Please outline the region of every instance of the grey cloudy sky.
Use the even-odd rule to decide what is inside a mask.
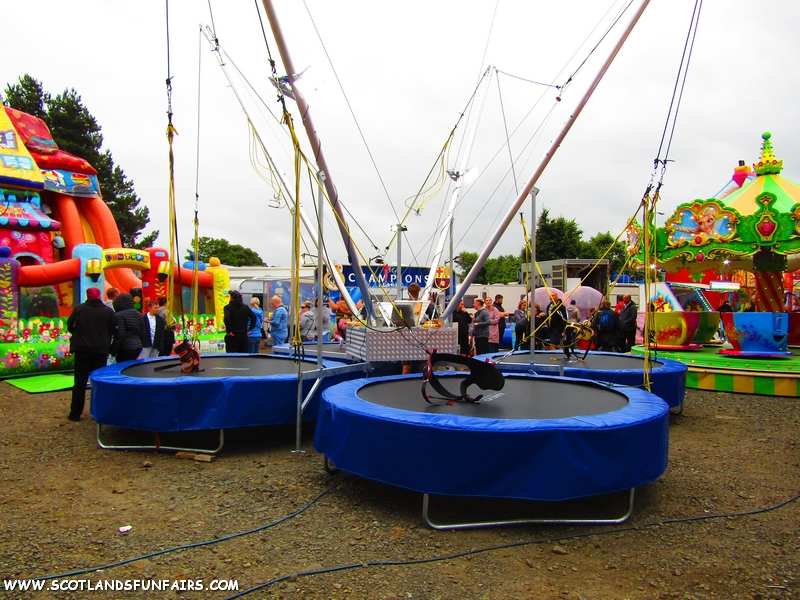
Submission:
[[[347,209],[358,246],[367,258],[385,249],[391,238],[390,226],[406,212],[404,203],[418,191],[487,65],[494,65],[501,74],[491,82],[470,162],[472,181],[465,190],[454,225],[456,251],[480,251],[516,196],[510,156],[515,157],[516,188],[523,186],[609,52],[608,40],[595,51],[557,104],[558,91],[528,81],[564,84],[624,2],[611,0],[534,1],[412,0],[401,3],[365,1],[279,0],[274,2],[297,69],[309,68],[302,80],[334,182]],[[102,126],[105,142],[151,212],[151,228],[161,229],[160,245],[168,245],[168,160],[165,80],[167,75],[165,2],[85,0],[80,3],[34,0],[4,6],[4,57],[0,64],[0,83],[12,83],[27,72],[53,94],[73,86]],[[800,120],[797,103],[800,56],[800,14],[795,1],[705,0],[667,168],[660,211],[670,214],[678,204],[713,194],[727,182],[738,160],[756,161],[763,131],[772,131],[776,156],[785,160],[784,176],[800,181]],[[654,0],[539,181],[539,205],[579,223],[587,238],[598,232],[620,233],[650,180],[695,0]],[[251,142],[244,114],[198,26],[212,23],[207,1],[170,1],[170,65],[172,74],[179,232],[182,249],[189,245],[195,200],[196,158],[199,146],[200,235],[227,239],[256,250],[269,265],[289,265],[291,219],[286,208],[272,208],[272,191],[251,163]],[[212,2],[213,22],[238,93],[286,173],[293,170],[285,134],[269,111],[278,112],[255,2]],[[428,264],[431,241],[449,199],[447,187],[408,220],[403,262]],[[515,219],[492,255],[517,253],[524,243],[521,228]],[[461,121],[446,168],[458,168],[468,122]],[[335,260],[345,259],[329,216],[325,236]],[[312,213],[313,194],[304,189],[300,199]],[[294,104],[290,103],[301,138],[305,139]],[[268,30],[269,48],[277,60],[278,50]],[[236,68],[265,102],[259,102]]]

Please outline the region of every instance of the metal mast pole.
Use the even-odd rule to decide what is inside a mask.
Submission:
[[[476,115],[471,124],[465,144],[466,150],[459,169],[455,173],[448,171],[455,184],[452,192],[447,214],[443,222],[444,224],[437,244],[436,251],[431,262],[431,267],[426,279],[425,287],[420,296],[421,300],[425,301],[427,308],[427,299],[434,282],[436,271],[440,263],[448,233],[452,234],[452,223],[466,172],[469,167],[469,162],[474,143],[479,121],[479,116],[483,110],[488,94],[491,77],[494,67],[490,65],[482,76],[486,78],[484,91],[480,100]]]
[[[531,207],[532,216],[530,240],[531,240],[531,262],[529,266],[528,283],[533,282],[530,288],[530,297],[528,305],[529,316],[529,327],[531,334],[531,338],[533,338],[533,332],[535,329],[535,300],[536,278],[537,269],[536,268],[536,201],[539,189],[533,186],[530,193],[532,206]],[[530,364],[532,369],[535,363],[535,340],[529,338],[530,350]]]
[[[450,240],[449,238],[450,268],[450,282],[449,289],[451,298],[455,295],[455,276],[454,253],[454,248],[453,233],[454,223],[451,218],[449,225],[449,232]]]
[[[394,231],[396,231],[397,247],[397,283],[395,296],[397,300],[402,300],[403,296],[402,279],[402,253],[401,249],[402,245],[402,233],[408,230],[407,228],[401,223],[394,226]]]
[[[317,300],[315,308],[315,318],[317,338],[318,368],[322,370],[323,362],[323,332],[322,328],[324,323],[323,312],[329,310],[325,305],[323,301],[323,261],[322,257],[323,253],[322,242],[324,196],[321,187],[318,191],[318,201],[317,212],[318,226],[317,265],[317,290],[316,294]],[[317,175],[319,181],[324,181],[325,175],[321,170]]]
[[[343,210],[340,204],[337,190],[333,182],[330,170],[322,152],[321,144],[312,121],[309,106],[296,84],[294,67],[274,9],[270,0],[262,0],[282,61],[300,113],[305,130],[311,144],[313,155],[320,169],[325,175],[324,184],[333,208],[337,215],[337,221],[341,235],[347,250],[348,258],[353,270],[369,318],[374,319],[375,315],[369,288],[361,267],[355,247],[351,238]]]
[[[513,218],[517,215],[521,206],[533,187],[552,158],[613,61],[647,6],[650,0],[644,0],[642,4],[604,64],[572,114],[568,118],[562,129],[545,154],[536,170],[520,193],[516,201],[506,214],[494,235],[483,250],[454,297],[446,308],[443,316],[445,319],[449,318],[466,290],[478,274]]]

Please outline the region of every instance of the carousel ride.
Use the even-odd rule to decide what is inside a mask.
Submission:
[[[645,216],[647,230],[635,223],[629,229],[629,250],[641,264],[666,272],[667,280],[650,288],[645,297],[652,317],[648,325],[642,312],[639,323],[650,326],[650,346],[658,355],[685,363],[689,368],[687,387],[769,395],[800,396],[800,360],[789,347],[800,344],[800,313],[789,311],[797,306],[792,291],[793,274],[800,266],[800,185],[781,176],[783,161],[775,158],[770,133],[763,133],[760,157],[751,170],[740,161],[731,183],[714,197],[681,204],[660,229],[655,227],[652,210]],[[677,274],[709,284],[669,283]]]

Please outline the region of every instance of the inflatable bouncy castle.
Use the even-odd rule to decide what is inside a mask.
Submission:
[[[140,306],[167,295],[169,276],[175,277],[175,298],[171,299],[171,308],[178,318],[183,302],[182,287],[192,288],[192,270],[176,269],[170,274],[168,251],[157,248],[142,250],[122,247],[119,231],[112,214],[102,197],[95,169],[85,160],[58,148],[46,124],[41,119],[11,108],[0,106],[0,378],[47,371],[72,369],[66,322],[73,306],[85,301],[88,287],[97,287],[103,292],[111,287],[133,294]],[[209,313],[186,325],[180,318],[178,324],[215,338],[225,296],[222,286],[227,278],[201,271],[198,280],[201,311]],[[214,351],[210,346],[203,351]]]

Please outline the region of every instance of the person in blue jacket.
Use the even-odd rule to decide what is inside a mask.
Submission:
[[[256,326],[247,334],[248,342],[248,352],[252,354],[256,354],[260,353],[261,342],[262,338],[262,328],[264,319],[264,315],[263,311],[260,307],[260,302],[258,297],[253,296],[250,301],[250,308],[256,318]]]
[[[281,296],[275,295],[269,300],[272,307],[272,314],[265,321],[269,323],[271,337],[273,341],[273,345],[280,345],[285,343],[288,336],[288,312],[282,304]]]

